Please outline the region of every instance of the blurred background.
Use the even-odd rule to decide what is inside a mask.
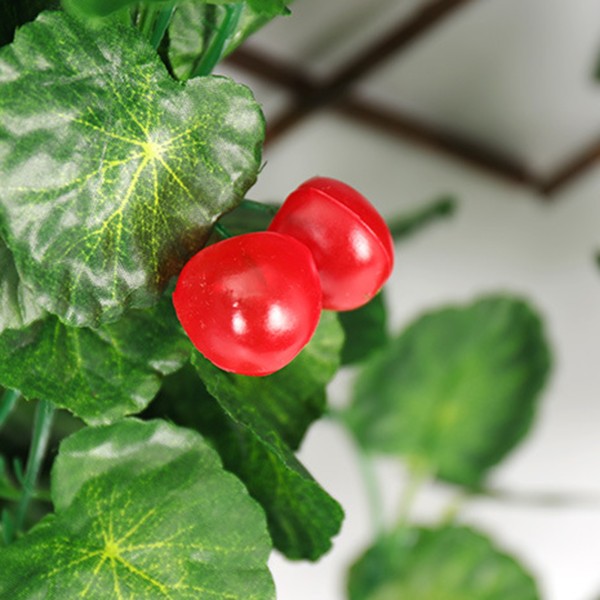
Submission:
[[[544,600],[594,600],[600,596],[600,271],[595,257],[600,247],[600,82],[594,79],[600,48],[600,3],[596,0],[368,0],[294,0],[291,16],[276,20],[252,38],[225,62],[220,71],[249,84],[264,107],[269,131],[264,167],[251,198],[280,201],[304,180],[318,174],[341,179],[363,192],[387,217],[405,214],[447,194],[457,199],[457,213],[397,246],[396,267],[387,291],[392,330],[397,331],[425,310],[495,291],[507,291],[527,298],[543,313],[555,363],[532,433],[491,475],[490,486],[511,496],[508,500],[469,500],[460,519],[492,535],[499,547],[518,556],[538,580]],[[303,445],[301,458],[315,477],[344,507],[347,518],[331,552],[317,564],[291,563],[275,555],[271,561],[280,600],[344,600],[347,567],[372,542],[367,503],[352,441],[334,424],[325,420],[314,426]],[[379,460],[376,467],[390,519],[402,490],[406,475],[398,462]],[[429,483],[419,493],[413,518],[425,524],[436,517],[451,495],[444,485]],[[352,371],[345,371],[331,385],[331,404],[342,406],[352,385]],[[548,494],[559,497],[558,501],[538,501]]]

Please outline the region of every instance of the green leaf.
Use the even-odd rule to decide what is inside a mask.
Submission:
[[[468,306],[444,308],[427,314],[413,323],[381,353],[368,363],[356,382],[352,404],[344,415],[362,446],[373,451],[405,456],[443,479],[474,487],[478,485],[488,469],[501,460],[527,433],[533,420],[537,401],[550,369],[550,355],[540,318],[534,309],[524,301],[514,297],[498,295],[483,298]]]
[[[0,335],[0,383],[6,387],[19,389],[26,397],[46,399],[70,411],[90,424],[107,423],[128,414],[140,412],[159,391],[161,376],[177,370],[189,357],[191,347],[180,327],[168,296],[152,309],[131,311],[120,320],[97,329],[67,327],[52,315],[21,330],[9,330]]]
[[[425,228],[437,220],[449,218],[453,216],[456,210],[456,200],[451,196],[442,196],[442,197],[418,209],[411,214],[405,215],[392,219],[388,224],[393,238],[397,241],[406,239]]]
[[[1,549],[0,596],[22,599],[45,598],[51,599],[84,598],[91,600],[122,600],[126,598],[169,598],[180,600],[203,598],[225,598],[233,600],[271,600],[275,598],[274,586],[266,566],[270,545],[262,511],[249,497],[240,482],[224,471],[216,454],[196,433],[158,421],[149,423],[127,420],[108,427],[85,429],[63,442],[53,475],[52,492],[57,512],[41,521],[31,532],[9,547]]]
[[[169,58],[174,72],[179,79],[187,79],[194,71],[197,64],[206,50],[211,38],[223,21],[226,11],[224,4],[219,5],[199,2],[194,0],[187,0],[179,4],[169,27]],[[235,31],[230,37],[224,49],[223,57],[229,55],[250,36],[280,14],[288,14],[284,2],[268,0],[262,7],[258,1],[255,6],[247,2],[243,3],[242,10]]]
[[[227,423],[228,440],[221,442],[221,453],[226,464],[244,480],[250,491],[263,505],[268,514],[270,529],[277,548],[290,558],[306,558],[315,560],[330,549],[332,536],[338,532],[344,514],[338,504],[325,493],[297,460],[291,450],[297,448],[310,424],[322,415],[325,405],[324,387],[336,372],[339,366],[343,334],[335,313],[323,312],[319,325],[311,341],[291,364],[268,377],[249,377],[223,372],[196,352],[191,359],[208,391],[218,402],[231,424]]]
[[[206,430],[219,431],[213,439],[227,467],[240,476],[253,496],[261,503],[267,512],[270,530],[276,547],[290,558],[317,559],[331,548],[331,537],[338,532],[343,516],[341,508],[314,480],[293,454],[292,449],[298,446],[308,427],[324,410],[324,386],[337,370],[343,335],[334,313],[325,313],[311,342],[290,365],[268,377],[246,377],[221,371],[198,353],[193,354],[192,362],[211,396],[219,402],[220,410],[212,409],[213,420]],[[205,423],[207,410],[199,412]],[[199,389],[193,397],[202,396]],[[203,423],[194,423],[202,429]]]
[[[139,0],[62,0],[66,9],[76,15],[91,18],[107,16],[121,9],[135,5]],[[248,0],[243,4],[247,4],[254,14],[271,18],[280,14],[288,14],[288,10],[285,5],[290,2],[284,0]],[[212,5],[236,4],[230,0],[194,0],[188,4],[195,4],[199,6]],[[172,4],[172,0],[146,0],[144,4],[167,5]]]
[[[273,436],[273,444],[266,444],[246,426],[234,421],[207,391],[194,369],[185,366],[181,371],[167,377],[156,400],[149,406],[149,416],[160,416],[198,430],[212,442],[221,456],[226,468],[240,477],[253,497],[264,507],[267,516],[269,528],[275,547],[289,558],[305,558],[316,560],[331,547],[331,537],[338,532],[343,515],[339,506],[314,480],[277,435]]]
[[[250,7],[255,13],[268,17],[273,17],[282,14],[289,14],[289,11],[286,6],[291,0],[247,0],[247,2]]]
[[[66,11],[78,17],[90,19],[96,19],[106,17],[124,9],[128,9],[140,3],[139,0],[61,0]],[[177,0],[144,0],[142,4],[145,6],[150,5],[154,5],[158,7],[171,5]]]
[[[43,316],[45,312],[37,303],[34,295],[23,283],[17,272],[12,253],[0,237],[0,334],[7,329],[20,329],[30,324]]]
[[[383,290],[366,304],[358,309],[339,313],[339,319],[345,333],[345,341],[342,353],[342,364],[347,365],[363,361],[386,345],[389,340],[387,325],[387,312]]]
[[[380,540],[361,557],[351,568],[348,585],[349,600],[397,600],[401,598],[409,600],[495,600],[538,600],[540,596],[531,575],[513,558],[496,548],[487,537],[469,528],[454,526],[448,526],[435,529],[420,528],[399,531]]]
[[[248,89],[222,77],[202,77],[183,85],[172,80],[154,50],[133,29],[115,25],[91,32],[63,13],[44,13],[37,21],[20,29],[14,43],[0,52],[0,178],[3,184],[0,200],[0,227],[25,284],[33,290],[41,305],[70,325],[91,326],[116,320],[128,308],[143,308],[155,303],[166,284],[188,258],[202,247],[216,219],[239,203],[258,174],[264,129],[264,117]]]
[[[196,351],[191,359],[208,390],[219,402],[234,421],[247,425],[256,433],[267,441],[281,437],[285,443],[294,448],[298,446],[308,426],[323,414],[324,404],[320,393],[337,371],[340,363],[339,355],[343,340],[343,333],[334,312],[323,312],[319,325],[310,342],[290,364],[274,374],[264,377],[253,377],[233,374],[220,370]]]
[[[59,0],[0,0],[0,47],[13,41],[16,29],[30,21],[34,20],[38,14],[44,10],[58,8],[60,3]]]

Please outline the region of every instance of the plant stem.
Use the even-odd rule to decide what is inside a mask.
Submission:
[[[394,219],[388,223],[393,239],[397,241],[407,238],[437,219],[451,217],[456,208],[456,201],[451,197],[443,197],[418,210],[411,215]]]
[[[20,392],[16,390],[8,389],[3,392],[1,399],[0,400],[0,428],[2,427],[12,412],[16,405],[20,396]]]
[[[220,223],[216,222],[214,226],[214,229],[218,234],[221,238],[226,239],[233,237],[232,233],[224,226]]]
[[[170,6],[172,7],[163,8],[158,15],[150,41],[155,50],[157,50],[169,26],[175,10],[175,6]]]
[[[21,496],[16,510],[15,525],[15,533],[23,531],[28,510],[31,499],[36,495],[35,490],[41,466],[47,449],[54,413],[54,407],[50,402],[44,401],[40,401],[36,408],[32,438],[25,472],[23,480]]]
[[[575,507],[584,508],[592,508],[596,509],[600,507],[600,494],[593,492],[584,492],[564,494],[560,492],[523,492],[489,488],[476,491],[471,494],[467,499],[487,499],[500,502],[544,508],[571,508]]]
[[[150,6],[145,6],[140,9],[137,26],[140,31],[146,39],[150,40],[152,36],[154,28],[155,17],[157,12],[157,8],[152,5],[148,5]]]
[[[360,470],[367,498],[370,516],[373,529],[376,537],[380,537],[384,532],[383,509],[382,503],[373,463],[372,458],[359,449],[357,451]]]
[[[429,474],[428,470],[419,466],[409,466],[408,478],[401,497],[398,512],[398,517],[396,523],[396,529],[400,529],[405,527],[409,520],[414,501],[423,484],[427,478]]]
[[[266,213],[272,216],[276,214],[279,208],[278,206],[271,204],[267,204],[253,200],[247,199],[243,199],[240,205],[241,208],[245,208],[259,212]]]
[[[202,53],[197,61],[193,66],[189,78],[208,75],[210,74],[223,55],[227,43],[237,26],[244,6],[243,2],[238,4],[228,5],[225,6],[225,15],[221,23],[206,52]]]

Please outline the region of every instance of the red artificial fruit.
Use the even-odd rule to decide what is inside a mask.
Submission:
[[[381,288],[392,272],[394,258],[392,237],[384,220],[368,200],[357,191],[343,182],[330,178],[316,177],[305,182],[289,195],[269,226],[269,230],[292,236],[308,247],[312,253],[320,276],[323,295],[323,308],[342,311],[358,308],[369,301]]]
[[[270,374],[288,364],[310,340],[319,321],[321,309],[321,291],[319,279],[311,253],[303,244],[291,237],[272,232],[260,232],[241,235],[221,241],[200,251],[185,265],[178,279],[173,298],[176,313],[185,331],[195,346],[205,357],[223,370],[245,375],[260,376]]]

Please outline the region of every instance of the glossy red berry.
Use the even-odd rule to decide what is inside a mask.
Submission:
[[[356,190],[338,180],[322,177],[316,177],[305,182],[289,195],[269,226],[269,230],[293,236],[309,248],[314,257],[321,280],[324,308],[342,311],[354,309],[368,302],[381,288],[390,275],[393,267],[393,244],[390,232],[384,220],[372,205]]]
[[[319,279],[311,253],[303,244],[291,237],[272,232],[259,232],[232,237],[205,248],[194,256],[184,267],[178,279],[173,299],[177,315],[185,331],[198,350],[208,359],[223,370],[246,375],[267,375],[287,365],[310,340],[318,323],[321,310],[321,292]]]

